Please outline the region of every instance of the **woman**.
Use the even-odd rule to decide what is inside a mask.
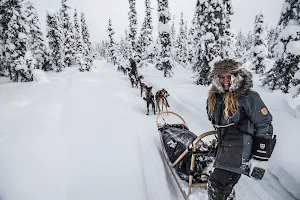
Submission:
[[[207,112],[210,120],[217,131],[218,143],[214,166],[214,171],[209,178],[208,187],[208,194],[209,200],[226,200],[229,196],[234,186],[239,180],[242,174],[249,176],[255,179],[261,179],[266,171],[268,159],[270,157],[275,144],[275,138],[272,139],[273,130],[272,127],[272,116],[257,92],[250,90],[253,86],[252,81],[252,74],[245,69],[239,68],[240,64],[233,60],[229,59],[215,63],[210,77],[212,82],[212,86],[209,92],[209,96],[207,102]]]

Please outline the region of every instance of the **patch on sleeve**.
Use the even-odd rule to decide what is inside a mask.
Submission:
[[[261,112],[263,115],[267,115],[268,113],[268,111],[266,107],[265,107],[261,109]]]

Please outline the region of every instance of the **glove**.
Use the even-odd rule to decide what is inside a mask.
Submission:
[[[268,161],[263,161],[255,159],[255,157],[252,157],[248,163],[248,166],[250,170],[249,171],[249,176],[254,179],[257,180],[261,180],[266,172],[268,167]]]
[[[268,167],[268,161],[271,156],[272,153],[276,143],[276,136],[273,138],[267,138],[253,137],[252,157],[249,162],[248,164],[249,170],[249,176],[252,178],[257,180],[261,180],[266,172]]]

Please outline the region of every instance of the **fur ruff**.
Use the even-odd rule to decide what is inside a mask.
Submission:
[[[240,96],[245,94],[253,87],[252,76],[251,72],[250,72],[244,68],[239,68],[240,64],[232,60],[227,60],[216,63],[214,69],[212,70],[211,77],[212,83],[213,85],[211,89],[215,91],[217,93],[225,93],[225,91],[222,85],[219,80],[219,75],[223,74],[224,73],[231,73],[231,80],[230,85],[229,92],[235,93]]]

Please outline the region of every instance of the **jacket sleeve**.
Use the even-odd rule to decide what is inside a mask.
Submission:
[[[254,125],[255,131],[254,136],[268,138],[269,136],[270,138],[273,133],[273,129],[272,122],[273,118],[271,114],[262,100],[260,96],[257,92],[252,91],[251,90],[246,98],[245,112],[246,114]]]
[[[212,121],[210,122],[214,125],[215,124],[214,120],[212,116],[210,116],[208,109],[208,100],[207,98],[206,106],[206,110],[209,121]]]

